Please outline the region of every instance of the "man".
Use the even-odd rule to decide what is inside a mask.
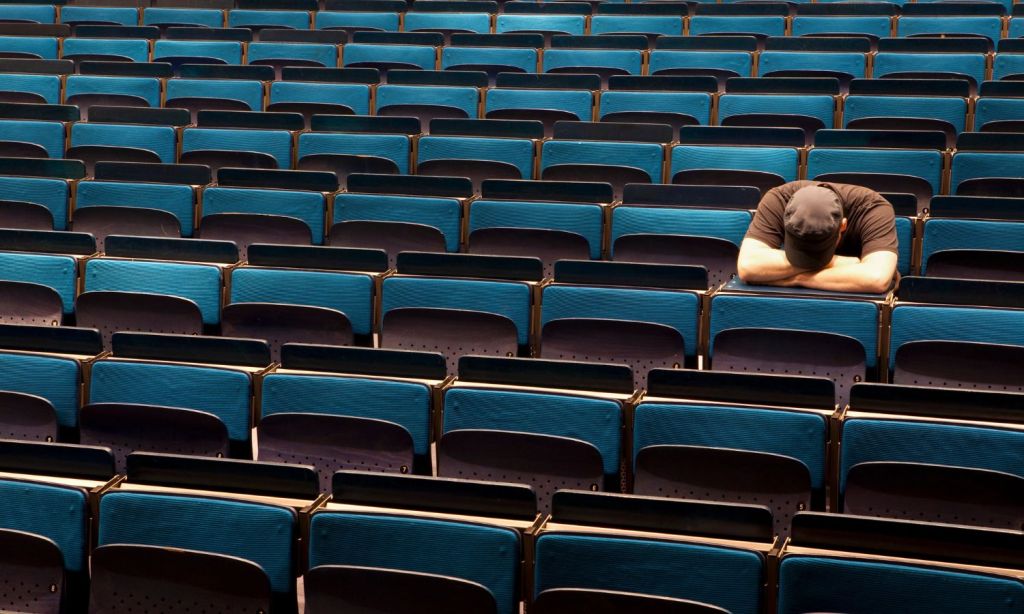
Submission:
[[[770,190],[761,200],[740,249],[737,267],[739,277],[746,283],[801,287],[842,292],[884,293],[892,286],[897,264],[897,240],[893,207],[881,195],[865,187],[808,181],[794,181]]]

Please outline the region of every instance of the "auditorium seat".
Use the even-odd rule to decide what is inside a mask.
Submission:
[[[80,264],[84,258],[96,253],[96,243],[91,236],[81,233],[74,233],[9,229],[0,231],[0,240],[6,249],[0,253],[0,279],[11,282],[29,283],[51,289],[58,296],[65,316],[72,313],[78,282]],[[25,309],[25,318],[33,319],[28,304],[19,306],[18,300],[23,297],[13,294],[4,298],[11,302],[9,309],[15,313]],[[45,324],[39,322],[23,322],[29,324]],[[5,313],[5,319],[13,316]],[[53,325],[48,320],[45,325]]]
[[[1019,211],[1014,211],[1021,202],[1016,199],[960,196],[934,198],[934,214],[924,223],[921,263],[921,274],[926,276],[1013,281],[1020,281],[1021,275],[1012,268],[1001,270],[1009,261],[996,260],[1001,253],[1009,259],[1022,252],[1018,236],[1021,229]]]
[[[102,352],[96,332],[83,329],[5,325],[0,328],[0,363],[4,364],[0,372],[0,390],[33,395],[49,402],[54,409],[59,440],[67,441],[78,426],[80,384],[88,363]],[[26,430],[20,435],[29,435]]]
[[[716,76],[724,86],[725,78],[739,76],[745,77],[752,76],[753,66],[753,54],[757,49],[758,42],[753,36],[740,36],[718,37],[658,37],[655,49],[650,52],[648,71],[649,75],[670,74],[703,74]]]
[[[24,171],[19,171],[18,166],[11,166],[0,162],[0,186],[4,191],[4,200],[30,204],[45,208],[46,212],[50,217],[51,222],[50,229],[61,231],[67,229],[70,191],[70,180],[84,177],[84,165],[76,161],[53,161],[57,164],[45,166],[41,165],[30,176]],[[0,136],[4,131],[6,122],[0,120]],[[31,129],[32,125],[23,127]],[[44,124],[48,131],[49,126]]]
[[[802,5],[797,10],[797,14],[792,21],[792,35],[798,37],[828,34],[861,35],[878,38],[891,36],[892,24],[892,17],[896,12],[896,7],[881,3],[865,7],[864,4],[842,3],[821,3],[821,6]]]
[[[423,134],[429,134],[429,121],[434,118],[477,118],[480,103],[480,88],[488,84],[484,74],[460,74],[457,81],[455,72],[409,71],[411,79],[402,79],[395,70],[389,76],[389,83],[378,86],[375,100],[377,116],[389,116],[416,117],[420,119]]]
[[[699,314],[704,292],[708,286],[705,272],[697,267],[619,263],[593,263],[582,261],[561,261],[555,265],[554,283],[546,286],[542,293],[540,355],[546,358],[627,364],[633,369],[636,388],[647,387],[647,372],[655,368],[679,368],[696,365],[699,342]]]
[[[397,275],[386,278],[382,286],[380,347],[440,352],[445,355],[450,373],[454,372],[458,357],[465,354],[481,354],[501,356],[514,356],[528,348],[531,337],[531,307],[535,284],[542,279],[542,265],[538,259],[456,254],[401,253],[397,259]]]
[[[83,120],[88,120],[88,111],[90,107],[98,105],[140,107],[160,107],[161,81],[155,78],[82,75],[70,75],[66,81],[64,91],[64,103],[79,106]]]
[[[540,120],[545,124],[545,136],[552,136],[555,121],[590,121],[593,115],[594,96],[592,92],[600,89],[600,77],[596,75],[564,75],[550,74],[540,75],[507,73],[499,75],[496,82],[497,86],[487,91],[484,110],[486,119],[499,119]]]
[[[290,342],[352,345],[354,335],[365,342],[373,332],[374,287],[377,276],[388,268],[385,254],[371,251],[287,246],[257,245],[250,249],[246,265],[232,270],[230,277],[230,297],[223,311],[223,333],[229,336],[266,339],[271,345],[273,359],[279,363],[281,344]]]
[[[165,38],[154,42],[152,58],[154,62],[173,62],[178,58],[186,58],[188,63],[242,64],[242,42],[230,40],[171,40]]]
[[[714,287],[726,282],[735,274],[739,245],[750,221],[750,212],[760,199],[760,191],[752,187],[724,186],[678,186],[633,184],[626,186],[621,204],[612,210],[610,237],[612,260],[704,266],[707,270],[709,284]]]
[[[46,59],[58,59],[58,39],[47,37],[13,36],[0,36],[0,53],[9,54],[8,57],[20,57]],[[10,54],[17,54],[12,56]]]
[[[600,92],[598,121],[653,123],[667,123],[673,127],[673,137],[678,139],[679,127],[696,124],[706,125],[710,123],[712,96],[718,89],[714,77],[686,77],[654,76],[650,77],[611,77],[607,90]]]
[[[761,292],[759,287],[746,287],[740,282],[732,282],[739,292],[718,294],[711,300],[710,319],[709,356],[712,368],[718,370],[741,370],[827,377],[836,383],[837,402],[843,404],[848,397],[849,386],[877,370],[879,353],[877,333],[881,311],[878,302],[885,296],[856,298],[811,291],[786,296],[784,292]]]
[[[341,11],[318,11],[314,17],[316,29],[358,29],[365,30],[398,31],[400,14],[385,11],[377,12]]]
[[[30,95],[39,97],[38,102],[56,105],[60,103],[61,83],[61,75],[25,74],[6,72],[0,74],[0,92]]]
[[[892,311],[889,368],[893,370],[895,383],[964,387],[997,390],[1022,391],[1016,360],[1006,361],[1004,355],[1017,353],[1023,344],[1020,321],[1024,315],[1014,289],[1015,284],[986,281],[970,281],[949,279],[909,278],[897,292],[897,301]]]
[[[919,189],[912,184],[895,179],[893,184],[909,191],[918,192],[919,205],[933,194],[941,194],[946,134],[936,131],[882,130],[822,130],[815,134],[815,145],[807,155],[807,177],[814,178],[838,174],[859,173],[877,176],[895,171],[902,175],[909,175],[927,181],[930,192],[925,188]]]
[[[907,120],[932,120],[934,128],[920,123],[916,129],[940,129],[947,133],[947,143],[951,146],[956,142],[950,138],[965,130],[968,104],[969,88],[965,82],[959,88],[953,81],[905,79],[886,79],[864,80],[857,79],[851,83],[850,95],[846,99],[843,111],[843,125],[849,128],[862,129],[879,128],[910,129]],[[945,126],[940,122],[945,122],[950,126]]]
[[[1012,29],[1024,23],[1024,20],[1016,19],[1011,20],[1011,38],[1003,39],[998,42],[997,51],[993,64],[992,79],[1000,80],[1024,73],[1024,43],[1019,39],[1024,34],[1024,30],[1014,36]]]
[[[310,25],[310,13],[302,11],[267,10],[236,9],[227,11],[227,28],[249,28],[255,30],[272,27],[276,28],[309,29]]]
[[[223,278],[221,266],[237,262],[237,250],[233,245],[220,242],[161,238],[121,237],[119,242],[108,236],[105,247],[106,257],[87,261],[84,272],[83,291],[76,302],[76,312],[79,324],[100,329],[106,343],[116,330],[136,330],[185,334],[200,334],[203,326],[219,324]]]
[[[263,242],[272,243],[293,241],[297,244],[321,244],[325,233],[323,221],[326,214],[326,200],[323,194],[310,190],[227,187],[222,184],[203,191],[203,218],[200,222],[200,236],[209,239],[234,240],[241,248],[248,248],[249,242]],[[245,237],[243,228],[237,226],[235,232],[219,232],[215,236],[202,226],[211,216],[242,214],[250,216],[247,220],[254,226],[265,227],[266,235],[253,228],[257,235],[253,237]],[[281,217],[302,222],[308,235],[304,233],[283,235],[272,241],[273,227]],[[253,214],[266,216],[257,224]]]
[[[789,535],[792,515],[807,509],[825,510],[828,475],[826,471],[830,418],[836,406],[831,382],[823,378],[707,372],[678,373],[658,371],[651,374],[650,397],[635,408],[633,431],[633,492],[643,495],[732,502],[766,506],[772,511],[774,532],[784,538]]]
[[[131,7],[76,6],[62,7],[60,18],[61,23],[72,24],[84,23],[93,24],[104,24],[130,26],[137,25],[139,20],[138,9]]]
[[[508,375],[488,384],[489,377],[473,377],[471,381],[461,381],[445,391],[443,416],[438,447],[438,476],[468,479],[485,478],[489,481],[526,484],[536,491],[538,510],[549,512],[552,494],[558,489],[605,490],[618,488],[623,404],[630,392],[607,392],[598,384],[578,385],[568,389],[551,376],[559,371],[558,363],[542,363],[547,374],[533,366],[516,364],[533,361],[507,359],[502,361]],[[571,369],[583,376],[589,371],[578,363],[560,363],[563,377]]]
[[[126,59],[133,62],[148,62],[150,50],[149,41],[142,39],[88,38],[70,37],[63,42],[61,57],[65,59],[75,59],[75,56],[107,56]]]
[[[297,149],[298,167],[311,170],[328,170],[330,159],[324,159],[325,165],[312,167],[306,164],[311,157],[320,155],[345,156],[337,158],[339,180],[346,186],[347,173],[343,172],[343,163],[352,162],[351,158],[368,156],[391,161],[401,174],[410,173],[411,137],[420,133],[419,121],[410,122],[407,118],[322,116],[314,117],[311,123],[311,131],[299,135]],[[357,166],[351,172],[366,172]]]
[[[482,70],[487,72],[492,82],[499,72],[519,72],[532,73],[538,70],[538,49],[544,46],[543,37],[539,34],[520,33],[516,34],[460,34],[452,34],[450,44],[442,48],[440,66],[441,70]]]
[[[196,495],[168,494],[157,492],[120,492],[115,489],[100,498],[98,509],[99,528],[97,558],[105,564],[98,571],[112,573],[105,563],[116,565],[117,550],[138,557],[134,567],[141,573],[132,581],[138,598],[146,609],[157,607],[161,598],[187,600],[216,609],[243,604],[255,608],[268,608],[274,602],[274,611],[295,612],[295,541],[298,515],[294,509],[280,505]],[[93,591],[90,609],[94,611],[115,611],[121,589],[107,580],[101,584],[107,591]],[[244,598],[237,594],[237,586],[224,585],[230,577],[247,587]],[[149,522],[137,522],[144,516]]]
[[[444,32],[450,33],[457,32],[489,33],[491,26],[491,15],[484,12],[438,12],[419,10],[423,7],[414,6],[404,17],[403,29],[407,32],[425,31]]]
[[[768,79],[735,79],[727,83],[726,92],[718,100],[718,122],[722,125],[745,125],[806,127],[809,139],[813,139],[813,134],[817,129],[832,128],[835,122],[838,96],[840,89],[838,80],[823,79],[813,83],[804,79],[787,79],[777,77]]]
[[[916,78],[967,78],[973,81],[974,88],[986,79],[986,53],[992,42],[979,38],[888,38],[879,41],[879,52],[875,58],[872,75],[875,78],[894,78],[889,75],[909,76]]]
[[[1008,533],[920,523],[889,521],[820,514],[803,514],[788,552],[783,553],[779,571],[778,614],[838,611],[881,611],[908,606],[939,614],[952,614],[965,608],[992,611],[1004,610],[1021,598],[1022,587],[1014,572],[1003,571],[1018,565],[1007,557],[1018,546]],[[967,542],[973,546],[962,550],[951,544]]]
[[[270,364],[269,354],[262,343],[199,336],[151,335],[126,335],[123,349],[119,343],[123,337],[115,337],[112,356],[94,363],[90,370],[88,403],[81,411],[82,442],[110,447],[114,452],[119,472],[124,470],[127,453],[137,450],[216,456],[252,459],[251,438],[252,418],[250,410],[256,373]],[[263,346],[264,350],[239,358],[243,344]],[[232,357],[234,364],[219,364]]]
[[[564,73],[587,73],[600,75],[605,83],[611,75],[641,75],[643,60],[643,52],[647,47],[646,37],[627,35],[621,35],[616,37],[596,36],[553,36],[551,48],[546,50],[543,56],[542,68],[544,72]]]
[[[1024,135],[1011,133],[964,133],[958,137],[957,149],[952,158],[950,184],[950,190],[955,193],[961,183],[967,180],[990,177],[1014,177],[1018,175],[1021,162],[1024,158]]]
[[[466,176],[474,182],[475,191],[479,192],[481,182],[487,179],[531,179],[533,175],[535,146],[537,141],[543,138],[543,125],[537,121],[436,119],[431,122],[430,134],[421,136],[417,142],[417,175]]]
[[[220,162],[218,166],[226,165],[231,157],[224,152],[253,152],[270,156],[277,168],[286,169],[291,167],[292,147],[292,135],[288,130],[266,129],[247,129],[194,127],[185,129],[182,133],[181,155],[178,160],[182,163],[203,163],[203,156],[213,154]]]
[[[152,126],[125,124],[91,123],[80,122],[72,126],[68,151],[70,156],[75,153],[88,154],[92,163],[101,159],[128,161],[173,163],[175,158],[176,142],[176,132],[172,126]],[[153,157],[135,154],[141,151],[149,152]],[[87,171],[92,170],[87,163]]]
[[[660,502],[656,499],[574,492],[556,494],[552,517],[536,538],[533,598],[555,589],[568,588],[622,591],[687,600],[718,607],[683,610],[687,612],[731,612],[735,614],[753,614],[761,611],[763,600],[761,588],[767,565],[767,552],[771,544],[770,529],[765,524],[767,513],[756,508],[726,512],[718,505],[714,510],[735,520],[727,530],[715,531],[712,509],[696,507],[692,502]],[[607,514],[599,527],[588,526],[585,508],[588,504],[598,506]],[[665,521],[669,517],[681,519],[679,525]],[[725,543],[709,538],[725,536]]]
[[[383,250],[388,253],[390,266],[394,268],[396,256],[402,251],[443,252],[455,252],[459,250],[462,213],[462,204],[458,198],[447,198],[346,192],[335,196],[332,223],[327,245],[343,247],[358,247]]]
[[[165,29],[169,27],[203,27],[218,28],[224,26],[224,14],[221,10],[209,8],[186,8],[150,6],[143,9],[142,16],[142,25],[155,25]]]
[[[50,158],[63,158],[64,152],[65,126],[63,122],[57,121],[43,121],[12,119],[2,119],[0,123],[0,138],[4,141],[29,143],[38,145],[44,149]]]
[[[521,533],[533,522],[537,507],[528,490],[513,486],[426,478],[364,476],[344,471],[335,477],[335,502],[314,513],[310,519],[309,568],[304,578],[307,610],[311,614],[339,611],[369,603],[386,611],[414,611],[427,603],[444,611],[469,611],[485,614],[514,614],[520,606],[521,593],[519,572],[524,538]],[[492,504],[497,499],[512,502],[523,511],[502,509]]]
[[[192,108],[194,99],[230,100],[241,102],[249,111],[261,111],[263,107],[263,84],[257,81],[233,79],[192,79],[174,78],[167,81],[165,106],[169,108]]]
[[[805,136],[802,130],[791,128],[723,127],[689,126],[680,129],[680,144],[672,147],[669,172],[672,182],[677,184],[754,185],[763,191],[797,178],[800,154],[799,149],[804,146]]]
[[[433,386],[445,378],[446,370],[441,355],[381,350],[311,346],[286,346],[282,368],[263,379],[261,389],[261,418],[257,427],[258,459],[314,465],[320,475],[320,491],[331,492],[331,477],[339,470],[376,471],[402,474],[431,472],[430,443]]]
[[[330,114],[344,114],[369,115],[370,86],[364,84],[303,82],[299,81],[276,81],[270,85],[267,111],[279,110],[273,105],[285,105],[291,103],[312,103],[323,106],[323,112]]]
[[[345,46],[342,59],[344,67],[373,67],[382,69],[382,73],[394,68],[405,69],[412,69],[435,70],[437,49],[440,45],[439,40],[437,45],[411,44],[393,44],[352,42]],[[428,36],[433,33],[417,33],[421,36]],[[370,31],[363,34],[375,34]]]

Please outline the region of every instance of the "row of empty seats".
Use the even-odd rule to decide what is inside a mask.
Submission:
[[[539,512],[529,487],[456,480],[381,476],[344,472],[334,475],[329,498],[310,488],[311,468],[135,453],[130,457],[125,477],[115,476],[105,449],[85,446],[33,446],[0,441],[5,506],[0,514],[0,539],[5,545],[1,561],[11,608],[46,612],[83,611],[87,600],[91,612],[245,608],[270,612],[296,612],[299,594],[310,614],[337,611],[370,603],[380,611],[515,613],[524,602],[537,613],[587,612],[598,605],[634,612],[799,612],[866,608],[879,612],[898,611],[909,601],[922,611],[949,613],[975,609],[1014,612],[1021,598],[1017,532],[810,512],[796,513],[788,542],[775,537],[770,514],[763,506],[682,501],[566,490],[555,495],[551,512]]]

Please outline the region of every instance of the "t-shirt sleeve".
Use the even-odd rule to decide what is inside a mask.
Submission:
[[[861,259],[872,252],[881,251],[886,251],[898,253],[898,242],[895,225],[895,216],[892,206],[886,201],[882,200],[882,202],[878,202],[867,211],[862,221],[861,240]],[[877,195],[875,199],[881,199]]]
[[[781,189],[787,186],[779,186],[768,191],[761,200],[753,216],[751,223],[744,238],[752,238],[758,240],[772,248],[777,249],[782,246],[784,239],[784,225],[783,214],[785,209],[786,199]]]

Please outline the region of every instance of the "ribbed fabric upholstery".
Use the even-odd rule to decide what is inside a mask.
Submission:
[[[648,33],[675,36],[682,35],[682,19],[675,16],[637,15],[596,15],[591,18],[591,34],[621,33]]]
[[[320,192],[304,191],[233,188],[217,188],[208,188],[203,193],[203,216],[221,213],[255,213],[281,215],[296,218],[306,223],[312,232],[312,240],[314,244],[321,244],[324,236],[324,224],[326,204],[323,196]]]
[[[732,16],[698,15],[691,18],[689,32],[690,36],[721,33],[749,33],[762,34],[768,36],[785,36],[785,17],[779,16],[744,16],[738,15]]]
[[[442,159],[499,161],[512,164],[518,168],[523,179],[530,179],[532,175],[534,145],[532,141],[524,139],[474,137],[450,137],[425,135],[418,140],[417,163],[421,164],[426,161]]]
[[[641,111],[681,113],[693,116],[703,125],[709,124],[710,120],[711,97],[708,93],[688,92],[609,91],[603,91],[600,96],[599,116],[603,117],[609,113],[629,111]]]
[[[91,372],[89,398],[90,403],[117,402],[159,405],[206,411],[219,417],[226,424],[230,439],[245,441],[249,437],[250,419],[249,413],[251,390],[251,379],[247,373],[233,369],[174,364],[104,360],[95,363]]]
[[[314,154],[333,154],[366,155],[388,158],[395,162],[402,174],[409,174],[410,152],[410,140],[408,136],[396,134],[366,134],[304,133],[299,136],[298,147],[298,158]]]
[[[975,111],[975,130],[979,130],[987,123],[993,121],[1018,119],[1024,116],[1024,99],[1002,98],[979,98],[976,104]],[[1021,64],[1014,66],[1008,66],[1005,62],[1002,67],[1003,73],[999,73],[1000,67],[999,58],[1005,57],[1001,55],[997,56],[996,67],[996,79],[1011,74],[1024,73],[1024,54],[1020,54]]]
[[[478,200],[472,203],[469,209],[469,232],[484,228],[535,228],[549,230],[561,230],[576,233],[587,239],[590,247],[590,258],[600,259],[603,216],[603,210],[600,205],[575,203],[550,203]]]
[[[825,451],[827,435],[827,425],[824,417],[807,412],[786,411],[752,407],[709,406],[682,403],[676,404],[642,403],[637,407],[634,420],[633,463],[642,448],[657,445],[682,445],[736,449],[783,455],[801,461],[809,469],[812,489],[824,488],[825,479]]]
[[[546,50],[543,59],[543,67],[546,72],[556,68],[581,66],[590,67],[599,67],[620,68],[632,74],[640,74],[642,63],[642,52],[637,50],[585,49],[559,49]]]
[[[61,297],[65,314],[70,314],[74,308],[77,264],[75,259],[69,256],[44,254],[0,252],[0,279],[7,281],[29,282],[48,286],[55,290]]]
[[[0,36],[0,52],[7,52],[30,53],[37,54],[43,59],[57,59],[57,39],[48,37],[30,37],[8,36]]]
[[[1019,612],[1024,602],[1024,588],[1019,581],[993,576],[879,562],[844,560],[836,558],[803,556],[797,557],[789,556],[781,562],[779,584],[779,614],[798,614],[821,611],[894,613],[899,612],[927,612],[931,614],[958,614],[964,612],[1006,613]]]
[[[461,47],[449,47],[442,48],[441,63],[441,68],[445,69],[451,66],[467,64],[485,64],[506,65],[520,68],[527,72],[537,72],[537,50],[520,48]]]
[[[386,84],[378,87],[376,94],[376,106],[378,110],[391,105],[427,104],[454,107],[464,110],[470,118],[477,118],[480,93],[475,87],[422,86],[392,85]]]
[[[739,94],[725,94],[720,98],[718,119],[720,123],[723,119],[732,115],[754,113],[799,114],[814,117],[821,119],[826,128],[832,128],[835,103],[831,96],[823,95],[761,95]]]
[[[4,7],[4,14],[6,19],[31,21],[39,23],[54,23],[56,18],[56,7],[51,5],[11,4]]]
[[[70,427],[77,425],[77,414],[79,403],[80,368],[78,363],[74,360],[52,356],[0,352],[0,389],[36,395],[47,399],[54,405],[59,425]]]
[[[978,84],[984,81],[986,59],[984,54],[928,53],[893,53],[881,52],[875,57],[873,69],[873,77],[878,78],[893,72],[919,72],[923,71],[932,72],[951,72],[965,74],[974,78]]]
[[[244,558],[260,565],[267,574],[274,592],[287,593],[294,587],[292,548],[297,523],[294,510],[271,505],[207,498],[124,492],[112,492],[101,497],[99,508],[100,526],[98,544],[141,544],[197,550]]]
[[[216,324],[219,320],[221,297],[221,272],[219,267],[211,265],[164,262],[121,260],[94,259],[87,262],[85,270],[85,291],[104,291],[143,292],[176,296],[190,299],[197,304],[202,314],[204,324]]]
[[[872,303],[865,301],[854,301],[776,297],[724,296],[715,297],[711,304],[710,337],[712,341],[720,331],[732,328],[777,328],[835,333],[852,337],[861,342],[865,349],[868,368],[875,366],[877,353],[878,310]]]
[[[600,287],[556,285],[545,288],[543,294],[541,321],[542,326],[553,320],[568,318],[594,318],[651,322],[669,326],[677,330],[683,338],[687,356],[694,356],[698,335],[700,301],[694,293],[686,292]]]
[[[397,569],[450,576],[469,580],[485,586],[496,599],[499,614],[513,614],[519,611],[517,576],[520,558],[519,536],[514,530],[477,524],[366,514],[339,513],[315,513],[310,524],[310,567],[335,564]]]
[[[869,117],[906,117],[940,119],[951,123],[958,132],[964,131],[966,122],[967,104],[965,99],[952,97],[936,98],[909,96],[859,96],[848,96],[844,108],[844,126],[854,119]]]
[[[78,185],[76,196],[76,207],[81,208],[98,205],[111,205],[131,207],[145,207],[167,211],[179,219],[184,236],[191,236],[193,230],[194,204],[194,196],[192,187],[185,185],[146,183],[134,183],[95,181],[82,181]],[[75,129],[105,128],[107,124],[76,124]]]
[[[490,16],[486,13],[439,13],[410,11],[405,15],[404,30],[408,32],[420,30],[457,29],[487,34],[490,30]]]
[[[61,53],[65,57],[77,54],[91,54],[114,55],[128,57],[137,62],[147,62],[149,57],[149,42],[143,39],[94,39],[67,37],[64,42]]]
[[[1008,38],[1018,38],[1024,36],[1024,19],[1018,18],[1011,18],[1008,33]]]
[[[392,277],[384,280],[382,292],[383,296],[382,313],[401,307],[416,307],[458,309],[495,313],[509,318],[517,327],[519,345],[527,345],[530,325],[530,288],[524,283],[458,279],[403,277]]]
[[[890,364],[894,367],[896,351],[904,343],[920,340],[941,340],[970,341],[1001,344],[1024,345],[1024,310],[1012,310],[1006,309],[902,305],[893,310],[892,321]]]
[[[898,270],[901,275],[909,275],[911,266],[913,245],[913,223],[911,219],[907,217],[896,217],[895,222],[898,244]]]
[[[299,82],[276,81],[271,84],[270,91],[270,103],[293,102],[305,102],[342,104],[350,107],[358,114],[364,115],[369,114],[369,86],[360,84],[346,84]]]
[[[175,163],[176,136],[175,129],[169,126],[129,125],[85,123],[74,123],[71,132],[71,146],[92,145],[131,147],[150,150],[157,154],[163,163]]]
[[[461,216],[461,205],[457,199],[346,193],[336,195],[333,212],[333,223],[359,220],[405,222],[429,225],[439,229],[445,237],[447,251],[456,252],[459,247]]]
[[[88,545],[87,530],[88,509],[86,493],[80,489],[40,483],[0,480],[0,499],[5,503],[0,508],[0,528],[18,530],[44,536],[54,541],[60,549],[64,560],[64,566],[68,571],[77,572],[85,570],[86,554]]]
[[[340,12],[318,11],[315,16],[315,29],[323,29],[335,27],[366,27],[389,31],[397,31],[399,27],[399,13],[377,12]]]
[[[59,75],[38,75],[6,73],[0,75],[0,91],[26,92],[38,94],[44,98],[47,104],[60,104],[60,82]]]
[[[866,55],[859,53],[819,52],[766,51],[761,54],[758,67],[758,75],[763,76],[771,72],[786,70],[823,70],[845,72],[859,78],[865,76],[866,64]]]
[[[228,27],[235,28],[251,26],[277,26],[303,30],[310,28],[310,16],[306,11],[262,10],[234,9],[228,11],[227,21]]]
[[[891,27],[890,18],[885,16],[798,16],[793,19],[792,36],[802,36],[810,34],[833,33],[861,33],[881,37],[890,37]]]
[[[618,472],[620,453],[621,406],[610,400],[565,395],[478,389],[454,388],[447,391],[444,398],[444,433],[465,429],[487,429],[534,433],[579,439],[593,445],[601,453],[605,475],[613,475]]]
[[[282,303],[323,307],[339,310],[348,317],[356,334],[368,334],[372,332],[372,313],[373,281],[371,276],[333,272],[286,269],[271,269],[243,267],[235,270],[231,277],[231,303],[249,302]]]
[[[53,214],[55,230],[65,230],[67,225],[69,188],[67,182],[59,179],[0,176],[0,193],[4,194],[6,199],[17,200],[35,203],[45,206]],[[7,122],[0,121],[0,140],[18,140],[8,138],[4,133]]]
[[[223,11],[215,9],[147,7],[143,9],[142,25],[182,24],[215,28],[224,26],[224,16]]]
[[[807,176],[812,178],[822,174],[838,172],[896,173],[918,176],[928,180],[936,195],[941,192],[942,154],[937,151],[881,149],[837,149],[823,148],[812,148],[808,155],[808,169]]]
[[[72,75],[67,78],[65,89],[65,100],[73,95],[84,94],[117,94],[137,96],[146,100],[151,107],[160,107],[160,80],[155,78],[139,77],[116,77],[85,75]]]
[[[765,562],[757,553],[729,548],[663,541],[567,534],[541,534],[536,543],[535,594],[554,588],[587,588],[633,592],[693,600],[723,607],[733,614],[755,614],[760,611],[760,591]]]
[[[980,249],[1021,251],[1024,247],[1024,224],[1013,222],[1006,222],[975,220],[944,219],[937,218],[928,220],[924,227],[922,255],[922,274],[927,274],[927,260],[934,252],[956,249]]]
[[[1010,75],[1024,73],[1024,54],[1016,53],[1007,53],[1003,52],[996,55],[993,68],[993,79],[1001,79]],[[1024,36],[1024,19],[1016,18],[1011,21],[1011,32],[1010,37],[1020,37]],[[1015,28],[1019,31],[1015,34],[1012,33]]]
[[[985,36],[994,41],[1001,39],[1002,21],[999,16],[973,16],[959,15],[946,17],[930,16],[902,16],[898,21],[898,35],[903,37],[924,34],[972,34]]]
[[[485,112],[501,109],[532,109],[563,110],[573,113],[582,121],[589,121],[592,116],[593,97],[589,91],[577,90],[540,90],[524,89],[497,88],[487,91],[485,106]]]
[[[583,35],[585,30],[585,17],[581,15],[557,15],[553,14],[547,15],[523,14],[499,14],[496,21],[496,32],[500,33],[530,30],[552,31],[575,35]]]
[[[843,427],[840,463],[840,490],[844,490],[847,476],[851,468],[860,463],[877,461],[912,462],[967,467],[1005,472],[1024,477],[1024,433],[1008,429],[974,427],[951,424],[854,418],[845,420]]]
[[[613,244],[621,236],[632,234],[673,234],[714,237],[727,240],[739,246],[751,221],[750,213],[746,211],[730,210],[696,209],[626,206],[621,206],[614,209],[612,213],[611,239]]]
[[[0,140],[11,141],[19,141],[39,144],[45,149],[51,158],[62,158],[64,153],[64,140],[65,136],[64,127],[60,122],[24,120],[0,120]]]
[[[653,183],[660,183],[664,156],[664,148],[661,144],[650,143],[584,141],[547,141],[542,144],[541,161],[541,169],[558,164],[590,164],[623,165],[641,169],[648,175]]]
[[[428,386],[420,383],[368,378],[305,375],[270,374],[263,380],[261,409],[263,417],[275,414],[301,412],[348,416],[385,420],[399,424],[408,430],[412,436],[415,454],[422,455],[429,454],[430,410],[431,391]]]
[[[161,39],[154,42],[153,61],[159,61],[159,58],[177,56],[202,57],[211,57],[223,60],[229,64],[241,64],[242,44],[236,41],[204,41],[182,40],[169,40]]]
[[[133,26],[138,24],[138,10],[133,7],[110,7],[88,6],[62,6],[61,23],[73,23],[83,21],[101,21],[112,22],[127,26]]]
[[[252,111],[261,111],[263,107],[263,85],[260,81],[203,79],[186,79],[176,78],[167,80],[167,99],[172,100],[176,98],[191,97],[199,97],[236,100],[247,104]]]
[[[415,64],[425,70],[433,70],[435,66],[435,48],[430,46],[408,45],[395,45],[351,43],[343,48],[343,61],[346,66],[354,63],[365,62],[401,62]]]
[[[655,75],[658,71],[675,68],[716,68],[732,70],[742,77],[751,76],[752,66],[752,58],[750,53],[735,51],[694,51],[672,50],[653,50],[650,55],[649,73]]]
[[[795,148],[783,147],[744,147],[737,143],[737,146],[702,146],[680,145],[672,148],[670,177],[681,170],[712,169],[749,170],[774,173],[782,176],[787,182],[797,179],[798,153]]]
[[[247,61],[251,64],[258,60],[271,59],[298,59],[314,61],[319,63],[326,67],[337,67],[338,51],[337,46],[326,44],[313,44],[266,42],[255,42],[248,45]],[[262,13],[266,11],[253,11]]]
[[[188,128],[183,133],[182,152],[207,149],[216,149],[238,151],[254,151],[266,153],[274,157],[281,169],[291,168],[291,134],[285,130],[257,130],[201,128]]]
[[[951,181],[951,193],[954,193],[961,182],[968,179],[986,177],[1019,177],[1024,166],[1024,153],[957,152],[953,155]]]

